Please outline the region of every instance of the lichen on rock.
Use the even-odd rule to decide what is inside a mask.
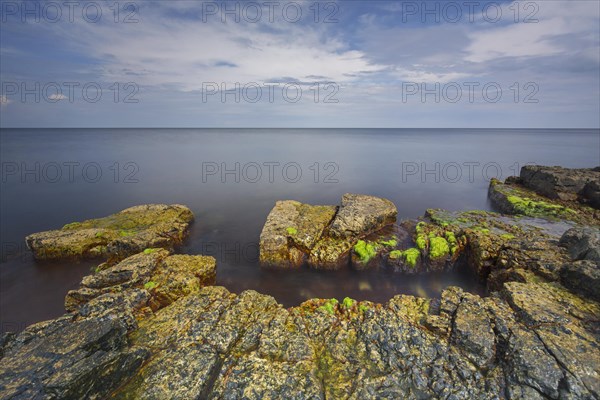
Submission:
[[[62,229],[36,233],[27,236],[26,243],[36,259],[101,258],[107,258],[118,261],[130,255],[138,253],[147,248],[161,248],[172,249],[183,241],[187,233],[188,226],[194,217],[190,209],[182,205],[151,204],[132,207],[107,217],[66,224]]]

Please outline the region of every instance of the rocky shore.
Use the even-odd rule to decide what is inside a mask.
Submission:
[[[182,239],[193,216],[178,205],[169,223],[158,227],[146,223],[131,246],[118,245],[121,235],[89,248],[87,229],[107,229],[102,223],[87,221],[74,227],[52,232],[51,238],[69,237],[58,245],[45,233],[27,237],[33,251],[42,254],[41,248],[59,248],[52,257],[99,256],[107,260],[81,282],[80,288],[66,294],[65,316],[33,325],[20,333],[0,336],[0,398],[7,398],[238,399],[290,398],[295,399],[596,399],[600,397],[600,218],[597,200],[600,171],[535,166],[523,168],[520,176],[490,183],[489,198],[502,212],[428,210],[420,220],[396,222],[396,207],[387,200],[365,195],[344,194],[339,206],[312,206],[290,200],[278,202],[267,218],[260,240],[260,261],[267,268],[295,268],[305,263],[317,269],[360,268],[391,268],[401,273],[425,273],[465,263],[486,282],[491,295],[482,297],[448,286],[437,300],[397,294],[384,305],[350,299],[314,299],[286,310],[271,297],[251,290],[236,294],[215,285],[216,263],[212,257],[173,254],[172,246]],[[166,230],[171,241],[158,240]],[[133,209],[157,210],[153,205]],[[99,246],[107,246],[107,250],[88,251]],[[163,211],[176,206],[158,206]]]

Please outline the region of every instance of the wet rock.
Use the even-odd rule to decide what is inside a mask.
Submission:
[[[278,201],[269,214],[260,236],[260,261],[263,266],[267,266],[284,268],[299,267],[305,261],[306,253],[310,252],[321,238],[324,231],[332,220],[336,212],[336,206],[313,206],[294,201]]]
[[[576,292],[594,299],[600,300],[600,262],[587,260],[581,260],[565,265],[561,271],[561,282],[567,287]]]
[[[490,319],[487,313],[484,305],[479,297],[464,293],[455,313],[452,329],[451,341],[464,351],[469,359],[480,368],[487,368],[493,360],[495,355],[495,337]]]
[[[344,194],[341,207],[329,206],[314,206],[292,201],[278,201],[268,216],[260,237],[260,262],[262,266],[282,268],[298,267],[307,262],[309,266],[318,269],[338,269],[349,265],[351,251],[360,239],[393,223],[397,213],[395,206],[388,200],[366,195]],[[364,260],[363,265],[370,260]]]
[[[122,322],[114,318],[102,318],[64,324],[58,327],[49,324],[34,334],[25,331],[14,340],[21,343],[9,347],[0,366],[0,394],[2,398],[59,398],[63,399],[102,398],[132,376],[150,354],[147,349],[136,347],[129,347],[126,336],[127,330]]]
[[[397,210],[394,204],[389,200],[372,196],[355,194],[344,194],[342,198],[341,206],[331,225],[329,232],[332,237],[339,238],[355,238],[367,235],[395,222],[397,214]]]
[[[580,199],[592,207],[596,209],[600,209],[600,180],[595,180],[587,183],[579,194],[580,194]]]
[[[198,291],[201,287],[215,283],[216,277],[216,262],[214,258],[206,256],[170,255],[168,251],[163,249],[148,249],[143,252],[130,257],[113,266],[83,278],[79,289],[69,291],[65,299],[65,307],[67,311],[74,311],[85,304],[104,295],[102,302],[125,301],[135,310],[141,309],[146,306],[156,309],[163,307],[171,303],[176,299]],[[133,296],[127,299],[122,297]],[[98,301],[95,306],[99,307]],[[143,291],[142,295],[138,291]]]
[[[596,262],[600,262],[600,229],[592,227],[576,227],[578,228],[573,228],[564,233],[560,240],[560,244],[566,248],[571,256],[573,260],[591,260]]]
[[[174,205],[153,204],[132,207],[107,217],[67,224],[62,229],[31,234],[26,239],[26,243],[36,259],[95,258],[109,258],[115,260],[119,260],[142,251],[147,248],[160,248],[172,249],[176,245],[181,243],[187,233],[187,228],[194,217],[189,208],[181,205]]]
[[[557,199],[573,201],[577,200],[578,196],[588,184],[593,183],[593,186],[588,186],[587,193],[588,200],[592,200],[594,197],[593,193],[598,190],[598,186],[600,183],[600,171],[593,169],[572,169],[555,166],[554,167],[534,165],[523,166],[520,172],[521,181],[523,185],[550,199]]]

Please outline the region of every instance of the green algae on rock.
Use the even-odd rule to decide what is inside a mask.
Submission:
[[[363,264],[367,264],[374,256],[373,251],[376,246],[393,248],[396,243],[393,237],[379,244],[363,243],[358,242],[368,235],[378,231],[394,222],[397,214],[396,207],[388,200],[366,195],[344,194],[340,206],[314,206],[290,200],[277,202],[269,214],[260,236],[260,262],[263,267],[292,268],[299,267],[306,262],[310,266],[317,269],[338,269],[348,264],[351,250],[364,251],[359,258]]]
[[[67,224],[62,229],[31,234],[26,239],[26,243],[36,259],[97,258],[109,258],[117,261],[131,255],[142,251],[147,248],[162,248],[171,249],[182,242],[187,233],[188,225],[194,218],[193,214],[186,206],[178,205],[151,204],[132,207],[107,217]]]

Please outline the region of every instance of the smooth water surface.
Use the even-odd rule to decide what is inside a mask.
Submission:
[[[457,285],[474,292],[483,293],[483,286],[467,270],[410,277],[383,270],[360,272],[353,271],[321,272],[303,269],[296,271],[264,271],[258,267],[258,239],[266,217],[276,200],[293,199],[314,204],[337,204],[345,192],[363,193],[388,198],[398,206],[399,219],[420,217],[427,208],[444,208],[452,210],[490,209],[486,194],[489,178],[513,176],[526,163],[580,167],[600,165],[600,132],[596,130],[370,130],[271,129],[267,130],[193,129],[27,130],[5,129],[1,132],[1,159],[2,165],[1,204],[0,327],[2,331],[22,329],[26,324],[62,315],[64,295],[98,262],[35,263],[24,245],[24,237],[30,233],[62,227],[66,223],[108,215],[133,205],[147,203],[180,203],[190,207],[197,217],[182,253],[214,255],[218,261],[217,283],[235,292],[250,288],[272,295],[283,304],[290,307],[312,297],[351,297],[382,302],[399,293],[436,297],[447,285]]]

